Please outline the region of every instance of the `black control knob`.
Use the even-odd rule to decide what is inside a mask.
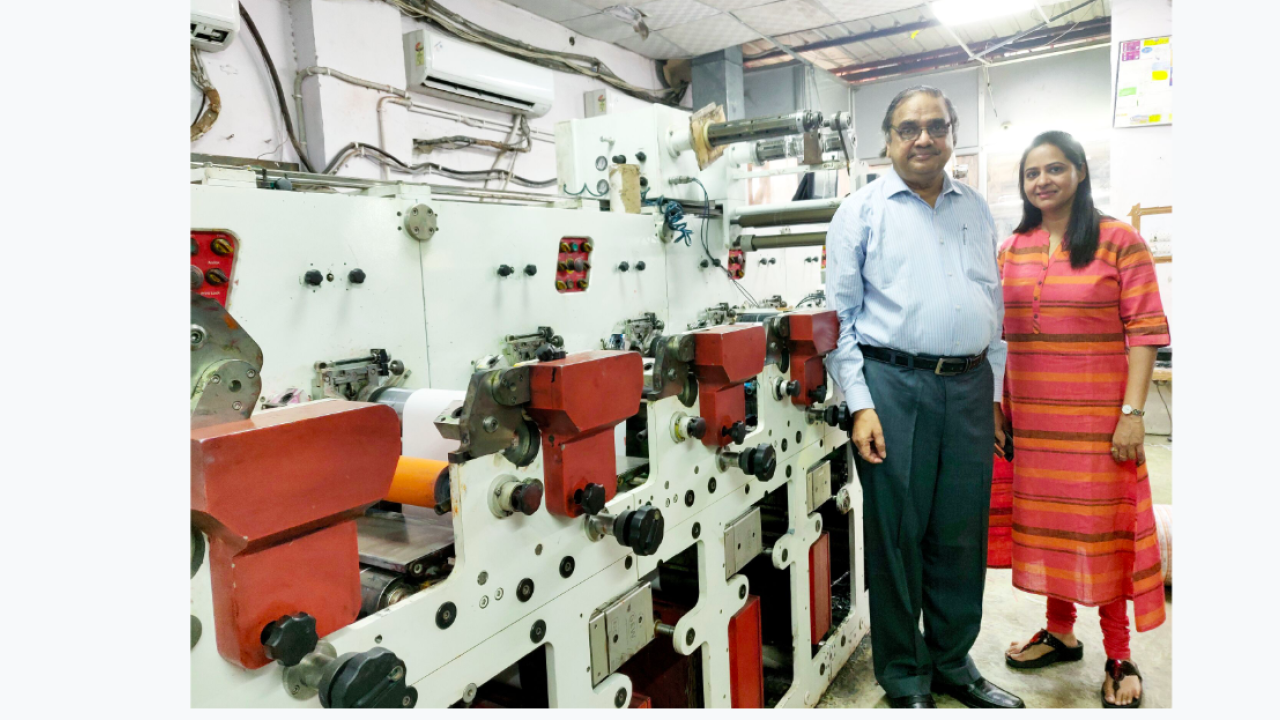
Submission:
[[[524,274],[531,277],[536,275],[537,271],[536,265],[532,264],[527,264],[524,269]]]
[[[771,479],[776,469],[776,452],[771,444],[760,444],[753,448],[741,453],[738,458],[738,466],[746,473],[752,475],[763,481],[767,481]]]
[[[324,276],[319,270],[308,270],[304,275],[304,281],[307,285],[314,286],[319,286],[323,282]]]
[[[299,613],[292,615],[287,615],[267,624],[260,637],[267,657],[289,667],[296,665],[308,654],[314,651],[319,640],[316,630],[316,623],[314,618],[306,613]]]
[[[548,343],[545,343],[537,348],[535,355],[540,362],[547,362],[553,360],[566,358],[567,354],[564,350]]]
[[[825,399],[827,392],[827,386],[824,384],[820,384],[810,391],[808,399],[810,403],[820,403]]]
[[[356,284],[362,284],[367,277],[365,272],[359,268],[351,270],[348,274],[348,278],[351,283]]]
[[[646,267],[646,263],[643,261],[638,261],[635,265],[636,271],[644,271]]]
[[[612,162],[616,164],[626,164],[626,156],[623,154],[618,154],[611,157]]]
[[[688,435],[695,439],[701,439],[705,436],[707,429],[707,423],[702,417],[694,417],[688,423],[686,429]]]
[[[210,285],[217,286],[225,285],[229,279],[225,272],[219,268],[211,268],[205,272],[205,279]]]
[[[643,162],[647,160],[647,154],[643,151],[637,151],[635,154],[636,159],[640,162]]]
[[[801,389],[800,383],[797,381],[789,381],[785,387],[785,394],[790,397],[794,398],[799,396]]]
[[[417,689],[407,685],[405,663],[388,649],[379,647],[362,653],[347,653],[332,662],[322,675],[319,686],[319,699],[324,708],[411,708],[415,706],[418,696]]]
[[[497,273],[500,277],[505,277],[509,276],[514,273],[514,268],[508,265],[504,264],[498,268]]]
[[[642,176],[639,179],[639,184],[641,188],[647,188],[649,184],[648,179]]]
[[[510,508],[513,512],[517,512],[527,515],[532,515],[540,508],[544,492],[541,482],[535,481],[523,482],[511,492]]]
[[[777,260],[777,258],[769,258],[769,264],[772,265],[776,264]]]
[[[705,258],[701,260],[699,264],[701,268],[706,268],[710,266],[710,261]]]
[[[744,441],[747,434],[746,424],[740,420],[727,427],[721,428],[721,435],[730,437],[735,444],[740,444]]]
[[[621,513],[614,522],[613,534],[620,544],[631,548],[637,555],[644,556],[651,555],[657,551],[663,539],[665,522],[660,510],[647,504],[639,508]]]
[[[204,276],[200,269],[193,265],[190,270],[191,280],[191,290],[198,290],[204,283]]]
[[[622,272],[626,272],[630,269],[630,264],[626,261],[622,261],[618,266],[618,270]]]
[[[848,409],[847,403],[842,402],[837,405],[827,407],[823,413],[823,420],[828,426],[837,427],[846,432],[851,430],[853,421],[852,414]]]
[[[595,515],[603,511],[606,501],[606,488],[602,485],[594,483],[590,483],[583,490],[580,504],[585,511],[589,514]]]

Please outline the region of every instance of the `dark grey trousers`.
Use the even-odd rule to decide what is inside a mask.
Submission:
[[[954,684],[969,684],[980,676],[968,654],[980,631],[986,562],[990,493],[993,464],[993,378],[989,363],[959,376],[941,377],[928,370],[907,369],[867,359],[863,372],[884,433],[887,457],[881,465],[855,460],[864,494],[865,561],[869,588],[873,663],[876,678],[889,697],[928,694],[933,676]]]

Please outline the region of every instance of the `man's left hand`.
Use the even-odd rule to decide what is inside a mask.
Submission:
[[[1120,416],[1111,444],[1111,455],[1118,464],[1136,459],[1140,464],[1145,462],[1144,442],[1145,438],[1145,429],[1142,418],[1131,415]]]

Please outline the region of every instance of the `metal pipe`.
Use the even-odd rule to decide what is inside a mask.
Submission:
[[[837,206],[827,208],[814,208],[791,210],[781,210],[770,213],[744,216],[733,222],[743,228],[764,227],[830,222],[837,211]]]
[[[840,46],[927,29],[939,24],[935,18],[914,23],[909,23],[863,33],[822,40],[791,47],[792,51],[800,53]],[[744,56],[744,67],[756,67],[762,60],[787,54],[783,49],[772,49],[754,55]],[[792,64],[790,63],[779,63],[763,66],[772,68]]]
[[[1045,18],[1043,22],[1023,32],[1017,34],[977,54],[978,59],[992,52],[1048,27],[1051,23],[1096,2],[1098,0],[1087,0],[1051,18],[1045,17],[1045,13],[1037,1],[1036,10]]]
[[[731,214],[732,222],[737,223],[743,218],[756,215],[765,215],[788,211],[811,209],[837,209],[842,202],[842,198],[821,198],[817,199],[767,204],[742,206],[734,209]]]
[[[751,140],[759,140],[801,134],[815,129],[822,124],[822,113],[815,111],[800,111],[792,114],[768,117],[743,119],[711,124],[706,127],[706,139],[709,145],[713,147]]]
[[[826,244],[827,231],[806,232],[759,236],[761,235],[744,234],[739,237],[735,248],[748,252],[787,248],[821,246]]]

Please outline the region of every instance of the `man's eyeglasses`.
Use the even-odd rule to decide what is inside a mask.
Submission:
[[[905,123],[899,126],[891,126],[904,141],[915,141],[920,137],[922,130],[921,126],[911,123]],[[950,131],[951,125],[949,122],[939,121],[935,121],[927,124],[923,130],[926,130],[932,138],[939,139],[946,137]]]

